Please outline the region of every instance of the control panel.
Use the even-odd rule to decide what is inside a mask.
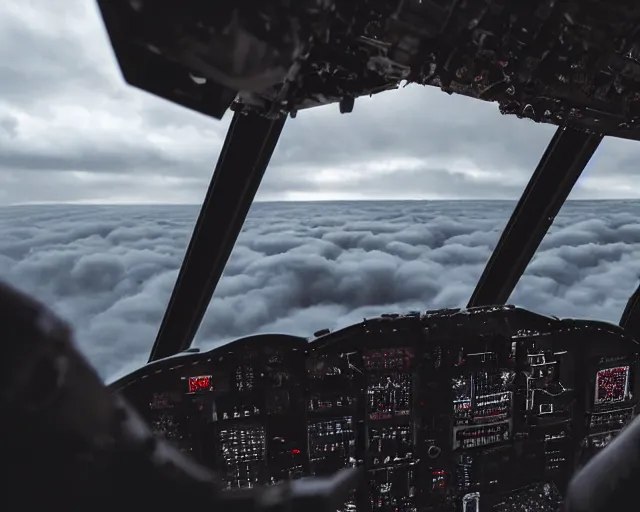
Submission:
[[[462,310],[441,310],[418,315],[380,317],[312,340],[282,335],[268,335],[242,339],[204,354],[185,354],[149,365],[112,385],[138,407],[155,431],[218,472],[228,489],[266,485],[305,476],[328,475],[348,466],[364,466],[367,484],[356,490],[344,506],[344,510],[405,512],[422,511],[483,511],[558,510],[572,474],[607,445],[635,417],[638,401],[638,361],[640,345],[616,326],[600,322],[552,319],[510,306]]]

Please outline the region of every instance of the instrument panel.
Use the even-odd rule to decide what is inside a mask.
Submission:
[[[637,412],[639,344],[617,326],[600,322],[556,319],[508,306],[428,312],[423,315],[385,315],[312,340],[283,335],[263,335],[242,339],[205,353],[187,353],[152,363],[111,385],[136,406],[157,434],[168,438],[203,464],[218,471],[227,488],[240,488],[274,484],[283,480],[333,473],[344,467],[362,465],[366,469],[367,485],[355,491],[343,510],[390,511],[477,511],[559,510],[570,477],[619,433]]]

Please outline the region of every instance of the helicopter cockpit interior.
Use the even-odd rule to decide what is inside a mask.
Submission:
[[[133,404],[156,432],[220,475],[227,489],[251,488],[309,476],[330,475],[345,467],[364,467],[367,484],[356,489],[342,510],[373,511],[559,511],[573,475],[609,445],[637,414],[640,385],[640,290],[631,297],[618,325],[591,320],[559,319],[505,304],[580,175],[605,136],[640,140],[640,8],[632,1],[402,0],[272,0],[264,3],[183,1],[179,4],[141,0],[97,0],[125,80],[132,85],[220,120],[229,108],[235,113],[148,364],[110,385]],[[304,338],[283,334],[253,335],[203,353],[190,347],[287,120],[308,108],[335,103],[343,115],[357,108],[357,98],[396,88],[406,81],[496,103],[503,114],[559,127],[535,170],[465,308],[385,314],[333,332],[321,331]]]

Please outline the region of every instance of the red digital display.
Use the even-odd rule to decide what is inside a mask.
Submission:
[[[629,366],[624,366],[605,369],[598,371],[596,378],[596,389],[595,404],[606,403],[611,403],[623,401],[628,399],[629,379]]]
[[[191,393],[203,391],[208,391],[212,389],[212,381],[211,376],[198,376],[194,377],[189,377],[188,381],[189,391]]]

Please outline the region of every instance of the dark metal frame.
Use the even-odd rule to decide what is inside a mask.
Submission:
[[[638,287],[629,299],[624,310],[620,320],[619,325],[625,329],[627,333],[636,339],[640,341],[640,285]]]
[[[235,112],[215,170],[165,314],[149,358],[150,362],[184,351],[191,345],[240,232],[286,121],[286,117],[272,120],[257,115]]]
[[[546,150],[505,228],[498,243],[489,260],[467,306],[469,307],[505,304],[549,229],[576,182],[601,142],[604,135],[589,133],[568,128],[558,128]]]

